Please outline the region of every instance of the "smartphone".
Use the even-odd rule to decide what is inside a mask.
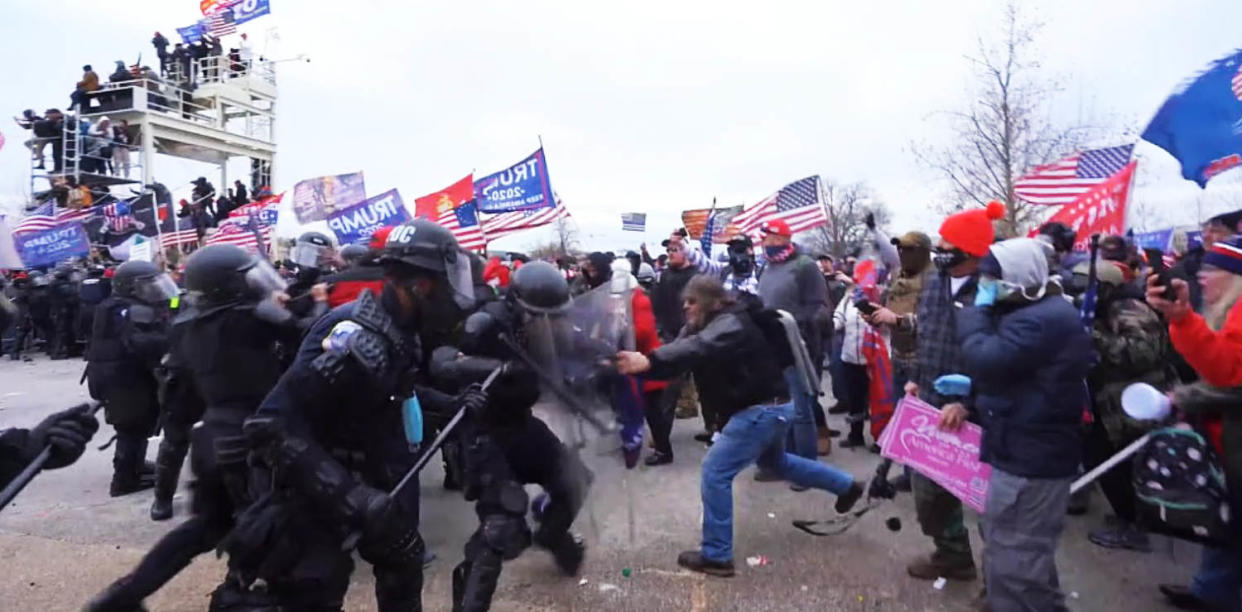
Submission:
[[[1171,282],[1172,277],[1163,259],[1163,253],[1160,249],[1152,248],[1143,248],[1152,273],[1157,275],[1159,285],[1165,288],[1162,297],[1167,300],[1171,301],[1175,301],[1177,296]]]
[[[855,307],[864,315],[870,315],[876,311],[879,307],[864,298],[860,298],[854,302]]]

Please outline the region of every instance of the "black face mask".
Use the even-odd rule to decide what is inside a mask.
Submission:
[[[753,269],[753,260],[749,254],[736,252],[729,252],[729,264],[735,275],[741,276],[745,276],[751,273]]]
[[[935,266],[942,271],[946,271],[968,260],[969,256],[962,250],[956,248],[949,250],[937,249],[933,254],[932,259]]]

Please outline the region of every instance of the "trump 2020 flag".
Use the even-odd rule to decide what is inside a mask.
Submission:
[[[621,213],[622,231],[634,231],[641,232],[645,231],[646,213]]]
[[[1166,150],[1181,163],[1183,177],[1204,187],[1211,178],[1229,169],[1242,165],[1242,49],[1215,62],[1206,70],[1176,92],[1164,103],[1142,134],[1142,138]]]

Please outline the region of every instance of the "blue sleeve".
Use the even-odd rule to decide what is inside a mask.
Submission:
[[[696,267],[697,271],[701,274],[709,274],[718,276],[722,275],[725,270],[725,263],[714,261],[703,252],[696,241],[685,240],[683,244],[688,261]]]
[[[969,307],[956,314],[957,337],[961,345],[961,357],[972,378],[1006,378],[1035,366],[1037,359],[1041,357],[1041,345],[1044,335],[1044,326],[1040,318],[1032,313],[1014,313],[999,320],[991,315],[991,308]]]

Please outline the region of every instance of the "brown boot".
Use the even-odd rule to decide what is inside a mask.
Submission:
[[[977,571],[973,560],[965,563],[952,563],[938,559],[934,554],[928,557],[921,557],[910,563],[907,567],[907,572],[911,577],[922,580],[935,580],[940,577],[953,580],[970,581],[977,579]]]

